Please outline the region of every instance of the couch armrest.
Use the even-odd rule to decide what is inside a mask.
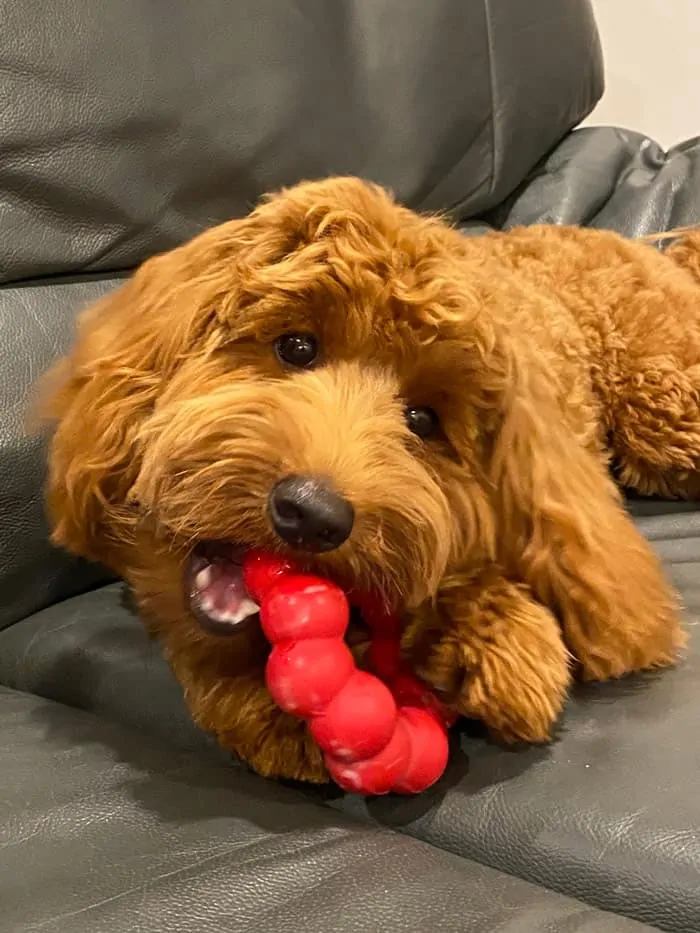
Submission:
[[[604,127],[580,129],[568,135],[561,144],[550,153],[508,199],[484,218],[489,224],[504,229],[535,223],[575,224],[616,230],[627,236],[640,236],[674,229],[681,226],[700,224],[700,137],[686,141],[668,151],[641,134],[618,128]]]
[[[117,284],[115,280],[66,281],[0,288],[0,517],[0,630],[39,609],[109,578],[104,569],[91,566],[51,547],[44,512],[42,492],[45,459],[42,439],[28,435],[26,428],[28,406],[36,380],[71,343],[77,313]]]

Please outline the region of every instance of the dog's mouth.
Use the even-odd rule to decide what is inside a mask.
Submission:
[[[252,635],[255,641],[262,637],[258,604],[252,598],[245,585],[243,573],[243,561],[247,548],[230,542],[204,541],[197,544],[189,556],[185,569],[185,595],[188,608],[204,632],[217,636]],[[345,640],[353,647],[367,642],[368,631],[358,608],[351,607],[351,621]]]
[[[259,620],[259,608],[248,592],[244,583],[242,561],[246,548],[227,543],[207,541],[199,543],[190,555],[185,573],[186,595],[190,610],[201,627],[212,634],[231,635],[242,631]]]

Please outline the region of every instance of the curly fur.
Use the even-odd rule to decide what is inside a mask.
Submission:
[[[146,624],[159,636],[196,721],[263,774],[322,781],[326,771],[303,725],[275,709],[263,683],[264,646],[253,636],[221,638],[204,633],[189,612],[183,594],[183,564],[195,540],[226,539],[279,549],[264,508],[271,485],[288,473],[323,474],[352,502],[357,518],[351,538],[338,550],[308,562],[345,585],[380,589],[406,612],[405,650],[423,676],[465,715],[481,718],[503,740],[546,741],[562,707],[572,675],[597,680],[673,663],[683,643],[676,600],[653,553],[626,514],[608,470],[611,459],[623,482],[648,495],[695,496],[700,490],[700,235],[690,233],[664,253],[603,231],[540,227],[467,239],[437,218],[420,216],[396,204],[384,191],[355,179],[338,178],[296,186],[269,198],[247,217],[212,229],[179,249],[147,261],[125,285],[83,316],[74,350],[54,371],[47,392],[49,416],[57,422],[51,445],[48,502],[56,543],[115,568],[131,585]],[[271,349],[273,338],[288,331],[313,331],[323,350],[323,365],[309,372],[284,372]],[[404,403],[431,405],[440,415],[441,436],[422,442],[406,429]]]

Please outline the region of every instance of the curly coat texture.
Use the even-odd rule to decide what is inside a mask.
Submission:
[[[675,598],[652,551],[626,514],[608,469],[611,461],[623,483],[649,495],[696,496],[700,488],[700,235],[691,234],[665,252],[601,231],[542,226],[468,239],[437,218],[417,216],[376,187],[349,177],[298,185],[272,196],[245,218],[213,228],[182,247],[146,262],[122,288],[83,315],[73,352],[54,370],[47,389],[48,415],[57,422],[51,445],[48,502],[56,543],[114,568],[131,585],[146,625],[160,638],[195,720],[262,774],[314,781],[327,779],[320,755],[301,723],[276,709],[263,684],[264,652],[256,635],[220,637],[203,632],[187,606],[182,570],[195,541],[224,540],[280,550],[265,508],[271,486],[288,474],[322,475],[353,504],[356,520],[350,539],[330,554],[308,557],[308,566],[346,585],[380,590],[406,612],[405,650],[421,675],[465,716],[480,718],[503,741],[547,741],[574,676],[594,681],[672,664],[684,642]],[[288,332],[312,332],[322,348],[322,365],[310,371],[286,371],[271,350],[274,339]],[[405,404],[431,406],[440,416],[440,435],[424,441],[409,432],[404,415]]]

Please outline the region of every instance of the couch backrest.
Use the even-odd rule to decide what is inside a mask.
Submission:
[[[96,581],[100,573],[49,549],[41,503],[42,449],[22,431],[22,408],[33,380],[70,341],[75,313],[99,293],[102,284],[68,282],[65,277],[92,272],[105,277],[177,244],[218,221],[244,214],[264,191],[313,176],[350,172],[384,183],[413,208],[447,210],[464,219],[497,204],[571,127],[590,111],[603,89],[600,49],[589,0],[196,0],[122,0],[114,4],[90,0],[0,1],[0,284],[0,430],[0,627]]]
[[[115,4],[89,0],[0,0],[0,282],[78,270],[112,270],[132,266],[149,254],[167,249],[214,223],[245,213],[264,191],[310,176],[357,173],[388,185],[411,206],[473,214],[500,201],[547,150],[591,110],[602,89],[600,48],[589,0],[251,0],[122,0]]]

